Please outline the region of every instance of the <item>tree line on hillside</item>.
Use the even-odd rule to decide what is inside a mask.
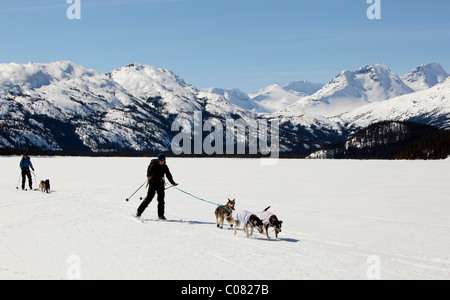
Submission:
[[[321,158],[338,159],[446,159],[450,154],[450,131],[438,129],[430,125],[426,125],[413,122],[386,121],[373,124],[356,132],[344,140],[325,144],[320,148]],[[0,148],[0,155],[22,155],[26,153],[30,155],[51,156],[91,156],[114,157],[150,157],[157,156],[160,151],[131,151],[123,149],[117,149],[113,151],[102,152],[82,151],[55,151],[42,149],[34,147],[16,147],[14,148]],[[295,149],[291,151],[279,152],[280,158],[305,158],[305,149]],[[212,155],[215,157],[258,158],[265,157],[261,155],[252,155],[248,154],[232,155]],[[200,154],[198,155],[175,155],[179,157],[211,157],[211,155]],[[166,151],[169,157],[172,151]],[[303,138],[298,132],[298,138]]]
[[[377,123],[371,125],[358,131],[343,141],[324,145],[320,148],[321,158],[346,159],[421,159],[425,160],[432,159],[446,159],[450,154],[450,131],[446,130],[441,130],[430,125],[426,125],[413,122],[385,121]]]

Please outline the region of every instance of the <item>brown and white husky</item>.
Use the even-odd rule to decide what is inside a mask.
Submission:
[[[217,227],[223,229],[223,225],[225,218],[227,221],[230,225],[232,227],[234,223],[234,220],[232,214],[235,208],[235,199],[232,200],[228,199],[228,201],[226,205],[217,207],[215,211],[215,212]]]

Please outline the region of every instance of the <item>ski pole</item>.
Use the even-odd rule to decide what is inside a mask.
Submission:
[[[132,195],[130,197],[126,198],[127,203],[141,188],[147,183],[149,182],[146,180]]]
[[[22,176],[22,175],[20,172],[18,182],[16,188],[17,189],[19,189],[20,181],[20,180]]]
[[[38,184],[38,182],[41,181],[40,178],[36,175],[34,171],[31,171],[31,172],[34,177],[34,181],[37,186]]]
[[[167,190],[171,188],[176,187],[172,185],[169,187],[165,188],[165,190]]]
[[[175,186],[171,185],[170,187],[167,187],[163,190],[167,190]],[[143,200],[145,199],[142,197],[140,197],[141,202]]]

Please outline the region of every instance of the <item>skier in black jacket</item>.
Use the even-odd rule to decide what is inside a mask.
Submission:
[[[147,178],[149,183],[149,187],[147,196],[139,207],[136,216],[140,217],[145,210],[153,199],[156,192],[158,195],[157,199],[158,203],[158,216],[160,220],[166,220],[164,215],[165,207],[164,197],[165,199],[165,185],[164,176],[166,176],[169,181],[173,186],[177,186],[178,184],[174,182],[173,178],[166,163],[166,158],[164,154],[160,154],[156,162],[154,160],[149,166],[147,172]]]

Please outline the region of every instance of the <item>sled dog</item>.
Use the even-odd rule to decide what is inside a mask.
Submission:
[[[243,229],[246,234],[247,238],[253,235],[253,229],[256,228],[262,235],[263,231],[263,224],[261,220],[254,214],[248,211],[243,210],[245,211],[240,211],[236,213],[235,218],[235,228],[234,235],[236,235],[237,229],[241,226],[239,225],[243,224]],[[250,227],[250,235],[248,231],[248,230]]]
[[[230,225],[232,227],[234,223],[234,220],[232,216],[232,211],[234,210],[235,204],[235,199],[231,200],[228,197],[228,201],[226,205],[217,207],[215,211],[215,212],[217,227],[223,229],[223,225],[225,218]]]
[[[46,181],[42,180],[39,185],[39,190],[40,188],[41,192],[44,192],[49,193],[50,189],[50,182],[48,178]]]
[[[268,239],[270,239],[268,232],[269,227],[273,227],[275,230],[275,236],[278,240],[278,235],[281,231],[282,221],[278,220],[277,216],[268,210],[270,207],[269,205],[261,214],[261,219],[264,225],[264,230]]]

